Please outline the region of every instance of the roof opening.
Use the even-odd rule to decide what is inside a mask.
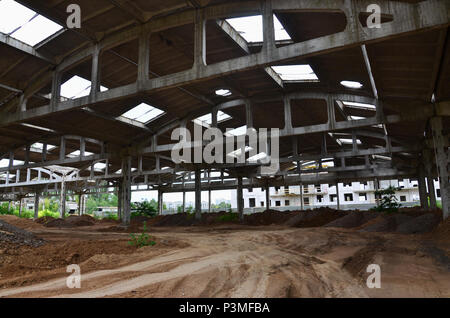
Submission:
[[[9,0],[2,0],[0,3],[0,31],[9,35],[14,38],[23,42],[31,46],[34,46],[51,36],[62,29],[62,26],[52,21],[15,1]]]
[[[38,153],[42,153],[43,151],[44,146],[43,143],[35,143],[30,146],[30,151],[33,152]],[[47,152],[52,150],[56,148],[56,146],[48,144],[47,145]]]
[[[9,164],[10,160],[8,159],[4,159],[0,160],[0,168],[4,168],[9,167]],[[24,161],[13,160],[13,166],[22,165],[24,164]]]
[[[247,126],[245,125],[228,131],[224,134],[227,136],[238,136],[245,135],[247,132]]]
[[[283,81],[298,82],[320,82],[317,76],[310,65],[306,64],[307,65],[292,65],[276,66],[272,66],[272,69],[280,76]]]
[[[355,89],[359,89],[363,87],[362,83],[354,81],[341,81],[340,84],[345,87]]]
[[[252,43],[259,42],[263,42],[263,24],[262,15],[254,15],[256,16],[251,16],[235,18],[231,18],[226,20],[247,42]],[[279,41],[286,40],[291,40],[291,38],[284,28],[283,26],[276,16],[275,14],[274,17],[275,40]]]
[[[194,120],[194,122],[198,122],[207,124],[208,125],[212,125],[212,115],[213,114],[209,113]],[[223,122],[232,118],[232,117],[225,113],[221,111],[218,111],[217,116],[217,122],[219,123]]]
[[[69,158],[75,158],[80,157],[81,153],[80,150],[77,150],[69,154],[68,155]],[[84,156],[90,156],[94,155],[94,153],[86,151],[85,150]]]
[[[89,95],[91,90],[92,85],[90,81],[79,76],[76,75],[61,85],[61,96],[65,98],[72,99],[80,98]],[[100,88],[102,92],[109,90],[102,86]]]
[[[370,111],[376,110],[376,106],[371,104],[360,103],[356,102],[351,102],[343,101],[343,103],[346,107],[357,108],[368,110],[372,110]]]
[[[148,123],[152,120],[160,116],[161,115],[165,112],[155,107],[149,105],[145,103],[142,103],[137,106],[123,114],[122,113],[122,117],[138,121],[144,124]]]
[[[341,139],[336,139],[342,144],[353,144],[353,139],[339,138]],[[357,144],[360,145],[362,144],[361,140],[357,139],[356,140]]]
[[[219,89],[215,91],[215,94],[219,96],[226,97],[231,96],[232,94],[232,92],[230,90],[226,89]]]

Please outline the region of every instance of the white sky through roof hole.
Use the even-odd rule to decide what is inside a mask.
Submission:
[[[161,115],[165,112],[164,111],[144,103],[141,103],[141,104],[128,111],[122,115],[124,117],[144,123],[144,124]]]
[[[91,81],[76,75],[61,85],[61,96],[70,99],[74,99],[86,96],[90,94],[91,86],[92,86]],[[106,87],[101,86],[100,89],[102,92],[108,90]]]
[[[0,0],[0,32],[4,33],[31,46],[34,46],[61,30],[63,27],[39,14],[16,2],[11,0]]]
[[[263,23],[261,14],[255,16],[251,16],[236,18],[227,19],[226,21],[238,32],[239,32],[244,39],[249,43],[256,42],[263,42]],[[276,16],[274,14],[275,39],[278,40],[290,40],[291,38],[286,31]]]

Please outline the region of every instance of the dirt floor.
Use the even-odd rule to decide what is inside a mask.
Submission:
[[[0,220],[12,225],[12,229],[0,228],[9,239],[0,239],[0,297],[450,297],[450,221],[442,222],[439,210],[431,213],[414,209],[406,209],[396,215],[386,215],[367,212],[349,212],[321,209],[310,212],[268,212],[246,217],[243,225],[233,221],[220,221],[222,214],[205,215],[200,223],[186,215],[181,215],[135,220],[129,230],[125,230],[115,221],[97,221],[87,217],[64,220],[42,219],[35,222],[2,215]],[[139,248],[128,246],[129,232],[141,232],[143,221],[147,221],[157,245]],[[66,265],[79,264],[81,268],[81,289],[67,289]],[[369,275],[366,271],[368,264],[379,264],[381,269],[381,289],[369,289],[365,283]],[[34,244],[35,240],[44,244]],[[16,234],[14,228],[20,229]]]

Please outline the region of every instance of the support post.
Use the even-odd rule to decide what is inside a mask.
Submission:
[[[65,177],[64,175],[61,183],[60,194],[60,218],[65,218],[66,210],[66,190]]]
[[[122,160],[122,172],[123,176],[122,183],[122,222],[123,226],[127,226],[130,224],[131,212],[131,157],[128,157]]]
[[[422,208],[423,209],[427,210],[428,208],[428,199],[426,185],[425,177],[424,173],[424,169],[422,165],[419,168],[418,186],[419,190],[420,203]]]
[[[266,210],[269,210],[270,208],[270,186],[267,182],[265,189],[266,199]]]
[[[196,169],[195,172],[195,217],[197,220],[201,220],[202,215],[201,198],[201,173],[200,169]]]
[[[301,182],[300,187],[300,195],[301,207],[301,211],[304,211],[304,202],[303,189],[303,185]]]
[[[35,195],[34,210],[34,220],[36,220],[40,217],[38,216],[39,210],[40,193],[41,192],[36,191]]]
[[[23,199],[24,198],[20,197],[19,206],[19,218],[21,217],[23,205]]]
[[[212,213],[212,203],[211,194],[211,190],[209,190],[208,195],[209,209],[209,213]]]
[[[123,190],[123,186],[121,181],[119,181],[118,184],[118,194],[117,192],[118,200],[118,220],[122,220],[122,208]]]
[[[186,211],[186,193],[187,192],[183,191],[183,202],[182,209],[182,213],[185,213]]]
[[[158,215],[162,215],[163,213],[163,191],[160,189],[158,189]]]
[[[336,182],[336,186],[337,202],[337,210],[340,210],[341,206],[340,208],[340,199],[339,186],[339,182]]]
[[[440,188],[442,207],[444,220],[450,216],[450,190],[449,179],[448,162],[449,164],[448,155],[448,137],[443,137],[443,126],[441,117],[435,117],[431,119],[431,125],[432,129],[436,155],[436,161],[439,179],[440,181]]]
[[[244,217],[244,208],[243,189],[243,181],[241,176],[238,177],[237,194],[237,205],[239,216],[240,221],[243,221]]]
[[[424,162],[425,170],[427,178],[428,193],[430,208],[431,209],[433,210],[437,208],[436,199],[436,193],[434,184],[433,171],[433,156],[431,152],[432,151],[426,150],[424,152]]]

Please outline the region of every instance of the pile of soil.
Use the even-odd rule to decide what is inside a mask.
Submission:
[[[369,221],[376,218],[379,214],[374,212],[349,212],[348,214],[329,223],[325,225],[325,227],[329,227],[350,228],[356,228]]]
[[[88,215],[84,215],[82,216],[71,216],[65,219],[55,219],[48,222],[44,224],[45,227],[56,228],[54,227],[61,228],[69,228],[78,227],[91,226],[95,225],[96,222],[94,218]]]
[[[333,221],[346,216],[347,212],[343,211],[339,211],[328,208],[320,208],[311,211],[303,212],[295,212],[293,216],[288,219],[284,224],[288,226],[301,228],[308,227],[320,227],[325,225]]]
[[[0,245],[3,245],[5,243],[11,243],[17,246],[26,245],[32,247],[38,247],[44,245],[45,241],[36,237],[33,233],[27,231],[10,224],[0,219]]]
[[[438,241],[445,241],[450,242],[450,218],[448,218],[438,226],[431,234],[433,239],[437,240]]]
[[[40,218],[35,221],[36,223],[44,225],[54,220],[55,220],[55,218],[50,216],[45,216]]]
[[[267,210],[261,213],[256,213],[244,216],[244,224],[254,226],[280,225],[286,223],[289,219],[293,217],[295,213],[291,212],[282,212],[274,210]]]
[[[428,233],[434,230],[438,225],[442,219],[442,212],[438,210],[434,211],[427,211],[417,208],[408,208],[406,209],[400,209],[399,213],[388,214],[373,212],[350,212],[345,216],[325,225],[325,227],[330,227],[347,228],[357,230],[361,232],[392,232],[404,234],[419,234]]]
[[[396,230],[397,233],[406,234],[417,234],[428,233],[434,230],[440,223],[440,219],[436,215],[432,213],[428,213],[421,216],[416,217],[411,220],[399,225]]]

